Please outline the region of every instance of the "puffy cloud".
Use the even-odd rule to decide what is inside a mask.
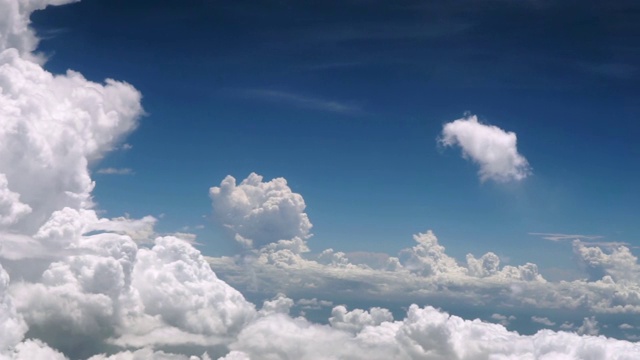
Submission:
[[[578,259],[589,275],[591,280],[599,280],[608,277],[613,281],[618,282],[626,282],[637,283],[640,279],[640,268],[637,257],[633,255],[627,246],[619,245],[615,245],[606,252],[601,247],[591,245],[574,239],[573,244],[573,250]]]
[[[289,314],[291,309],[294,305],[294,301],[282,294],[278,294],[275,298],[269,301],[265,301],[262,308],[259,312],[260,315],[265,315],[278,314]]]
[[[23,216],[10,224],[9,229],[28,233],[36,230],[54,211],[67,207],[78,209],[92,207],[91,194],[94,185],[89,174],[88,165],[102,157],[135,128],[142,111],[140,93],[128,84],[109,79],[103,84],[89,81],[77,72],[69,71],[63,75],[54,75],[46,71],[38,64],[26,58],[15,48],[5,48],[0,53],[0,116],[4,125],[0,128],[0,174],[4,174],[0,182],[0,209],[5,212],[7,199],[12,199],[14,211],[21,208]],[[44,1],[29,1],[17,6],[15,1],[9,1],[22,10],[36,7]],[[25,217],[25,205],[33,210]]]
[[[145,348],[137,350],[120,352],[109,356],[105,354],[95,355],[89,358],[88,360],[209,360],[211,359],[206,353],[202,355],[202,357],[169,353],[162,351],[155,351],[149,348]]]
[[[11,191],[8,187],[8,182],[6,176],[0,173],[0,226],[5,226],[13,224],[17,222],[19,218],[31,212],[32,211],[31,207],[21,202],[19,194]]]
[[[545,317],[532,316],[531,319],[533,322],[541,324],[547,326],[554,326],[556,323]]]
[[[159,316],[165,323],[193,333],[215,336],[228,336],[240,330],[245,323],[249,321],[254,314],[254,307],[236,290],[217,278],[200,253],[188,243],[173,237],[157,238],[152,249],[140,249],[137,256],[137,261],[133,276],[133,284],[139,293],[147,313],[154,316]]]
[[[17,314],[11,298],[7,295],[7,291],[10,279],[9,276],[2,266],[0,264],[0,354],[21,341],[27,330],[27,326],[22,317]]]
[[[493,313],[490,318],[493,320],[495,320],[500,324],[506,327],[506,326],[510,324],[510,322],[516,319],[516,317],[512,315],[508,316],[496,313]]]
[[[404,321],[394,321],[388,309],[350,310],[343,306],[334,307],[328,326],[287,315],[295,302],[283,295],[265,302],[259,312],[238,291],[216,276],[197,248],[174,236],[155,237],[153,217],[101,219],[92,208],[90,166],[121,143],[142,114],[140,95],[131,85],[111,80],[97,84],[72,71],[56,76],[44,70],[33,53],[38,41],[28,27],[30,12],[68,0],[0,0],[0,152],[0,259],[9,271],[0,265],[0,359],[49,359],[80,358],[124,360],[133,359],[210,359],[204,352],[229,359],[404,358],[516,358],[590,356],[594,358],[636,358],[639,348],[631,343],[565,333],[543,332],[528,337],[508,332],[502,326],[464,320],[429,307],[411,306]],[[440,294],[446,298],[489,302],[501,297],[510,305],[533,299],[539,307],[575,300],[582,306],[638,306],[632,286],[622,293],[615,270],[628,260],[620,248],[620,261],[597,254],[582,257],[607,270],[609,275],[596,282],[566,283],[539,297],[544,281],[533,264],[501,267],[496,254],[467,258],[466,268],[447,254],[433,233],[417,234],[415,247],[403,250],[398,258],[390,257],[382,269],[354,263],[342,252],[327,249],[316,261],[304,258],[311,227],[302,196],[292,192],[283,178],[266,181],[253,173],[238,185],[231,176],[210,190],[215,216],[238,240],[255,248],[239,264],[230,259],[218,259],[216,263],[241,269],[237,279],[281,289],[326,294],[328,289],[340,293],[385,296],[404,293],[417,296]],[[581,327],[583,333],[593,333],[598,324],[589,317]],[[312,301],[299,301],[298,306],[328,305]]]
[[[232,231],[240,242],[258,248],[283,240],[290,240],[296,238],[306,240],[311,236],[310,231],[312,225],[304,211],[306,207],[304,200],[301,195],[292,191],[284,178],[277,178],[264,183],[262,176],[252,173],[238,185],[236,179],[228,175],[221,183],[219,187],[212,187],[209,192],[213,205],[215,219]]]
[[[474,114],[469,116],[447,123],[443,127],[439,143],[445,146],[453,146],[458,145],[462,150],[463,157],[471,160],[480,166],[479,172],[480,180],[485,181],[490,179],[500,182],[515,180],[521,180],[527,177],[531,172],[528,162],[517,150],[517,138],[515,132],[507,132],[497,127],[480,123]]]
[[[33,31],[29,26],[30,22],[30,16],[34,11],[43,9],[49,5],[60,5],[73,2],[79,0],[22,0],[18,1],[12,0],[2,0],[0,3],[0,51],[12,48],[17,49],[21,55],[34,60],[38,58],[32,54],[36,48],[38,43],[38,39]]]
[[[22,340],[28,329],[26,322],[23,319],[22,315],[17,312],[12,299],[8,294],[9,280],[9,276],[0,264],[0,360],[11,359],[58,360],[67,359],[64,355],[48,346],[39,340]]]
[[[413,304],[402,321],[388,321],[388,317],[377,324],[353,322],[360,325],[345,331],[324,325],[313,324],[301,318],[293,319],[282,314],[276,314],[260,318],[246,327],[231,346],[234,351],[228,355],[227,359],[238,358],[282,359],[286,358],[305,359],[332,358],[349,359],[458,359],[463,360],[496,359],[632,359],[640,355],[640,345],[625,341],[589,336],[582,336],[572,333],[543,330],[533,335],[523,335],[508,331],[502,325],[486,323],[478,320],[465,320],[430,307],[421,308]],[[362,319],[363,310],[347,312],[346,309],[336,308],[342,314],[358,314],[353,318]]]
[[[346,307],[342,305],[333,308],[329,322],[334,328],[351,332],[356,333],[360,331],[367,326],[377,326],[384,322],[393,322],[393,316],[389,310],[384,308],[374,307],[367,311],[356,309],[352,311],[347,311]]]
[[[598,335],[600,330],[599,331],[598,322],[593,315],[590,317],[585,317],[581,326],[576,330],[577,334],[584,335]]]
[[[319,300],[316,298],[308,299],[302,298],[297,301],[295,304],[303,309],[319,309],[325,307],[329,307],[333,305],[333,301],[323,300]]]
[[[458,273],[463,274],[467,271],[462,267],[458,266],[456,260],[445,254],[445,248],[439,244],[437,239],[431,230],[426,233],[422,233],[414,235],[414,239],[418,244],[411,248],[400,251],[400,260],[403,266],[411,272],[426,276],[437,275],[447,273]]]

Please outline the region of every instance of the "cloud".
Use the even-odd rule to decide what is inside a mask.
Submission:
[[[211,187],[209,193],[213,203],[214,218],[231,231],[235,239],[251,247],[257,248],[283,240],[290,240],[297,238],[303,241],[311,237],[310,229],[312,225],[304,211],[306,207],[304,200],[300,194],[292,192],[284,178],[277,178],[264,183],[262,176],[252,173],[238,185],[236,179],[228,175],[221,183],[219,187]],[[307,251],[306,246],[301,241],[297,251]],[[282,247],[287,244],[281,243]]]
[[[462,359],[590,356],[595,359],[638,358],[639,345],[601,337],[546,331],[526,336],[477,320],[465,320],[431,307],[410,306],[403,319],[395,320],[388,309],[374,307],[366,310],[335,306],[325,326],[288,315],[295,302],[282,294],[265,302],[260,310],[213,271],[209,263],[192,244],[176,236],[155,236],[155,217],[102,219],[94,209],[91,197],[94,184],[89,168],[113,149],[135,128],[142,111],[140,93],[127,83],[110,80],[94,83],[72,71],[56,76],[44,70],[33,53],[37,40],[27,25],[31,11],[68,1],[0,1],[0,118],[4,119],[0,132],[0,327],[0,359],[171,359],[324,358],[369,359],[454,358]],[[548,284],[533,264],[501,267],[498,255],[468,256],[466,264],[459,264],[430,231],[414,236],[415,245],[386,260],[380,269],[352,262],[346,254],[328,248],[317,259],[305,258],[311,227],[302,196],[292,191],[284,178],[266,181],[254,173],[238,185],[232,176],[210,190],[215,215],[234,237],[253,246],[243,257],[210,259],[212,264],[225,270],[232,282],[276,289],[305,291],[314,298],[298,301],[298,306],[330,306],[312,293],[355,293],[368,296],[434,295],[479,304],[502,300],[508,305],[547,307],[561,305],[633,312],[640,308],[637,292],[631,285],[634,274],[624,275],[638,261],[623,247],[601,252],[589,244],[576,244],[574,250],[588,269],[597,269],[605,275],[594,281]],[[596,317],[587,317],[578,331],[585,334],[598,333]]]
[[[11,191],[8,187],[8,182],[6,177],[4,174],[0,174],[0,224],[5,226],[15,224],[22,216],[29,214],[32,210],[30,206],[20,202],[20,194]]]
[[[545,317],[532,316],[531,319],[533,322],[538,323],[549,327],[554,325],[557,324],[546,317]]]
[[[23,57],[17,49],[9,48],[0,52],[0,117],[4,123],[0,130],[0,172],[3,176],[0,187],[4,203],[9,193],[18,194],[20,203],[30,207],[32,211],[27,215],[24,210],[5,230],[25,232],[32,232],[45,222],[52,212],[67,207],[78,209],[93,207],[91,192],[94,186],[89,174],[88,165],[103,157],[121,139],[135,128],[142,113],[140,93],[128,84],[108,79],[102,84],[89,81],[77,72],[69,71],[63,75],[54,75],[46,71],[38,64]]]
[[[472,161],[480,166],[479,173],[481,181],[492,180],[499,182],[516,181],[522,180],[531,174],[531,170],[527,160],[517,151],[517,138],[515,132],[507,132],[495,126],[480,123],[475,115],[468,116],[445,124],[438,142],[445,147],[456,146],[461,148],[463,157]]]
[[[133,170],[130,168],[115,168],[109,167],[107,168],[102,168],[98,170],[97,171],[98,174],[117,175],[130,175],[134,174]]]
[[[510,324],[510,322],[516,319],[516,317],[512,315],[508,316],[496,313],[493,313],[490,318],[493,320],[495,320],[500,324],[506,327],[506,326]]]
[[[599,332],[598,321],[594,318],[596,317],[590,316],[592,317],[585,317],[582,324],[576,331],[577,334],[582,335],[590,335],[594,336],[599,334]]]
[[[306,310],[311,309],[319,309],[325,307],[329,307],[333,305],[333,301],[323,300],[319,300],[316,298],[309,299],[301,298],[296,301],[296,305]]]
[[[572,333],[543,330],[533,335],[523,335],[508,331],[502,325],[486,323],[478,320],[465,320],[429,306],[422,308],[412,304],[403,320],[395,321],[386,316],[374,321],[368,321],[367,312],[354,310],[346,314],[355,314],[353,322],[356,326],[345,330],[331,326],[313,324],[302,318],[292,318],[284,314],[273,314],[258,319],[247,326],[230,346],[233,351],[229,358],[243,359],[250,358],[273,359],[293,358],[298,359],[334,358],[347,359],[457,359],[464,360],[487,359],[570,359],[633,359],[640,351],[640,346],[631,342],[590,336],[582,336]],[[344,322],[338,322],[338,327],[343,326]],[[347,309],[339,309],[343,315]]]
[[[604,249],[598,246],[591,244],[586,244],[578,240],[574,240],[572,244],[574,253],[577,257],[580,265],[586,270],[589,275],[591,280],[609,280],[613,282],[627,284],[631,285],[636,284],[640,281],[640,267],[637,256],[633,255],[628,247],[622,245],[618,245]]]
[[[574,234],[552,233],[546,233],[530,232],[529,235],[539,236],[546,240],[557,242],[562,241],[585,240],[594,240],[603,238],[603,236],[597,235],[588,235]]]
[[[333,308],[329,320],[332,327],[338,329],[354,333],[360,332],[364,328],[368,326],[377,326],[385,322],[393,322],[393,316],[389,310],[382,308],[374,307],[367,311],[356,309],[348,311],[345,306],[340,305]]]
[[[283,91],[264,89],[251,89],[242,91],[244,96],[260,99],[273,102],[288,104],[296,107],[322,111],[346,115],[357,115],[363,112],[361,107],[353,104],[302,95]]]

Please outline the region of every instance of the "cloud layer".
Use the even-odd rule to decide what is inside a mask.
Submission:
[[[44,70],[34,52],[38,40],[28,27],[31,11],[70,1],[0,0],[0,241],[0,359],[114,359],[326,359],[555,359],[559,358],[636,359],[640,353],[638,345],[626,341],[545,330],[529,336],[507,331],[502,325],[465,320],[431,307],[410,306],[401,320],[395,320],[390,311],[379,307],[349,310],[341,304],[333,308],[325,326],[288,314],[295,302],[283,294],[265,303],[259,310],[237,290],[218,277],[202,254],[187,241],[175,236],[157,236],[154,231],[155,217],[102,219],[93,208],[91,166],[121,143],[136,126],[142,113],[141,96],[131,85],[113,80],[95,83],[72,71],[57,76]],[[415,235],[415,246],[402,250],[379,269],[351,262],[345,254],[328,248],[316,258],[306,257],[312,224],[306,215],[304,198],[291,190],[283,177],[266,182],[253,173],[239,184],[230,176],[210,191],[215,216],[248,250],[245,257],[209,259],[235,283],[293,292],[356,291],[363,295],[410,294],[440,293],[465,300],[494,301],[496,292],[510,303],[522,304],[543,294],[538,307],[565,301],[572,305],[636,313],[640,307],[636,290],[638,261],[624,246],[607,251],[575,241],[574,250],[594,280],[550,286],[533,265],[501,266],[498,255],[468,256],[464,265],[447,255],[432,231]],[[577,330],[585,335],[598,333],[598,320],[589,316]],[[297,301],[299,306],[326,307],[333,303],[315,298]]]
[[[517,138],[515,132],[507,132],[495,126],[480,123],[475,115],[470,115],[466,117],[444,124],[439,143],[446,147],[458,145],[461,149],[463,157],[470,160],[479,165],[479,176],[482,181],[491,180],[501,182],[522,180],[528,176],[531,172],[528,162],[517,150]]]

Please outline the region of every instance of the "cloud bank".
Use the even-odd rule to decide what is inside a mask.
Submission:
[[[102,219],[93,207],[91,168],[135,129],[142,113],[141,94],[129,84],[113,80],[96,83],[73,71],[56,75],[45,70],[34,51],[38,41],[28,26],[30,12],[70,1],[0,0],[0,239],[0,359],[118,359],[337,359],[554,359],[558,358],[635,359],[640,353],[638,345],[621,340],[545,330],[532,335],[521,335],[496,324],[465,320],[429,306],[411,305],[401,320],[396,320],[388,309],[376,307],[366,310],[335,306],[325,326],[288,314],[295,301],[282,295],[264,303],[259,310],[236,289],[218,277],[202,254],[188,242],[175,236],[157,236],[154,230],[155,217]],[[522,302],[547,285],[534,264],[500,266],[500,259],[490,252],[479,258],[468,256],[466,266],[447,255],[432,232],[415,235],[416,245],[388,259],[383,270],[352,263],[345,254],[328,248],[316,259],[305,258],[311,228],[302,196],[293,192],[282,178],[266,182],[254,173],[239,184],[230,176],[210,191],[216,218],[248,249],[245,258],[210,260],[222,270],[245,269],[230,279],[256,286],[288,290],[329,289],[351,291],[382,294],[413,286],[413,293],[440,292],[491,301],[496,290],[507,298]],[[593,307],[608,298],[607,309],[635,312],[639,304],[632,285],[637,283],[637,259],[621,246],[609,252],[576,242],[573,250],[597,280],[561,286],[576,290],[560,294]],[[578,330],[584,334],[596,334],[598,320],[589,317]],[[332,306],[317,297],[297,303],[310,306]],[[584,300],[585,289],[600,293]],[[559,301],[547,293],[544,302]],[[619,286],[628,286],[624,294]]]
[[[457,146],[461,148],[463,157],[472,161],[480,167],[478,173],[482,181],[493,180],[498,182],[517,181],[524,179],[532,172],[526,159],[517,151],[517,138],[515,132],[507,132],[495,126],[480,123],[475,115],[471,115],[445,124],[438,142],[446,147]]]

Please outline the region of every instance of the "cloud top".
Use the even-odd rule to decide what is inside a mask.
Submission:
[[[258,248],[280,240],[307,239],[311,236],[310,231],[312,225],[307,215],[304,211],[306,207],[303,197],[299,194],[292,191],[284,178],[277,178],[264,183],[262,176],[252,173],[238,185],[234,177],[228,176],[223,180],[219,187],[211,187],[209,193],[212,201],[215,218],[234,233],[235,239],[246,245]]]
[[[478,173],[481,181],[492,180],[499,182],[518,181],[522,180],[531,174],[531,169],[525,157],[517,151],[517,135],[513,132],[508,132],[498,127],[480,123],[475,115],[470,115],[445,124],[438,142],[445,147],[457,146],[461,148],[463,157],[472,161],[480,166]]]

